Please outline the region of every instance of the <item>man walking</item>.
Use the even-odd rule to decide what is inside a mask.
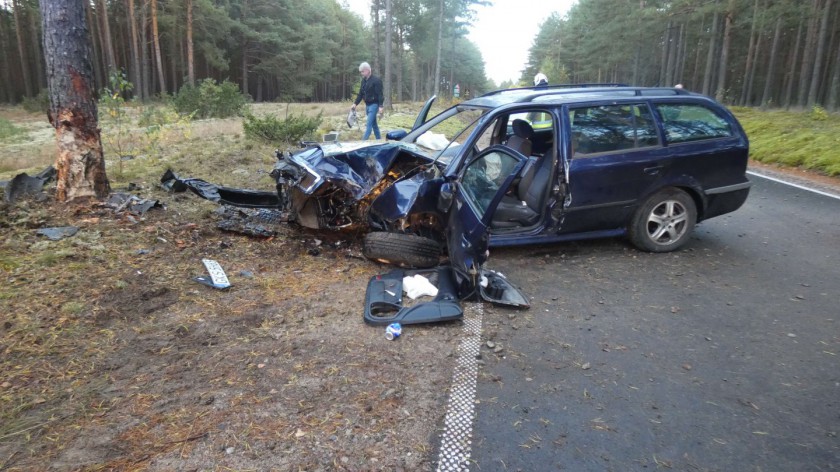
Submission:
[[[384,102],[383,85],[381,79],[371,74],[371,66],[366,62],[362,62],[359,67],[359,71],[362,76],[362,81],[358,96],[355,100],[351,110],[355,110],[356,106],[364,99],[366,107],[366,129],[364,133],[363,140],[367,140],[373,130],[376,139],[381,139],[381,136],[377,121],[377,115],[381,115],[384,111],[383,106]]]

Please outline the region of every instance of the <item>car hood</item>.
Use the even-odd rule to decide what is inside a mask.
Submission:
[[[294,184],[307,195],[312,194],[327,182],[346,191],[357,200],[362,199],[386,174],[400,154],[406,152],[423,161],[430,163],[434,160],[419,149],[416,145],[402,142],[393,142],[374,144],[363,142],[351,142],[347,143],[324,143],[304,150],[282,159],[274,166],[277,178]]]

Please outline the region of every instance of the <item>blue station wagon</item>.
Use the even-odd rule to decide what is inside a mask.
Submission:
[[[289,220],[309,228],[335,230],[366,228],[364,253],[371,258],[417,267],[437,265],[444,247],[456,272],[476,277],[487,256],[487,247],[537,244],[594,238],[627,236],[635,246],[645,251],[668,252],[684,246],[697,222],[737,210],[745,202],[751,185],[746,176],[749,142],[739,122],[724,106],[707,97],[681,89],[592,85],[536,87],[496,91],[458,104],[428,119],[434,96],[423,108],[411,131],[388,132],[389,141],[372,143],[315,143],[294,154],[280,153],[272,174],[278,184],[274,198],[244,198],[231,189],[221,189],[222,202],[250,206],[273,206],[287,214]]]

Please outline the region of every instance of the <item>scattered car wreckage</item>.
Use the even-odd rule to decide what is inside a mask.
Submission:
[[[484,268],[489,247],[548,243],[584,239],[627,236],[636,247],[649,252],[669,252],[684,246],[697,222],[737,210],[747,198],[751,184],[746,176],[749,141],[733,114],[712,99],[682,89],[632,87],[604,84],[591,86],[557,86],[503,90],[465,101],[427,119],[434,97],[425,104],[410,131],[390,131],[385,143],[311,143],[296,153],[276,152],[277,161],[271,173],[277,188],[272,193],[222,187],[196,179],[181,179],[169,170],[161,180],[170,190],[190,190],[208,200],[249,209],[264,208],[279,212],[285,220],[316,230],[367,230],[363,250],[367,257],[418,269],[437,266],[443,248],[448,256],[448,269],[431,272],[442,288],[433,308],[402,307],[398,273],[382,275],[370,280],[364,318],[385,324],[397,318],[444,319],[456,312],[451,301],[476,296],[498,303],[525,306],[528,302],[501,276]]]

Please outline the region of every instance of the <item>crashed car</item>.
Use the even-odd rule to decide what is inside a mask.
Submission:
[[[751,185],[746,176],[749,142],[741,126],[729,111],[708,97],[673,88],[611,87],[558,87],[517,89],[494,92],[456,105],[426,121],[432,99],[424,106],[411,132],[388,133],[394,141],[384,143],[322,144],[281,158],[274,169],[280,205],[295,222],[310,228],[332,230],[362,225],[373,231],[367,238],[373,251],[421,251],[427,243],[413,235],[445,244],[467,222],[460,219],[467,195],[482,195],[495,205],[483,208],[473,201],[474,218],[487,225],[489,246],[519,245],[627,235],[638,248],[654,252],[674,251],[685,244],[697,222],[736,210],[745,202]],[[518,168],[523,165],[509,187],[499,188],[499,202],[485,194],[491,181],[500,183]],[[467,233],[457,237],[469,239],[476,229],[464,228]]]
[[[368,257],[416,267],[435,266],[444,247],[460,285],[477,288],[489,247],[537,244],[594,238],[627,236],[636,247],[651,252],[670,252],[685,245],[696,223],[740,208],[746,200],[751,184],[746,176],[749,142],[740,124],[727,109],[710,98],[681,89],[596,85],[592,86],[556,86],[500,90],[458,104],[427,120],[434,97],[424,105],[411,131],[389,131],[387,143],[317,143],[295,153],[280,153],[272,175],[276,180],[276,194],[245,198],[245,206],[271,205],[282,210],[289,220],[308,228],[328,230],[367,228],[364,250]],[[222,189],[230,201],[244,200],[232,189]]]

